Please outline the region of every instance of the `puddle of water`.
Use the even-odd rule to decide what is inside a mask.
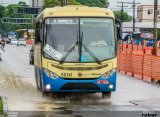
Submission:
[[[32,93],[37,91],[36,88],[37,87],[35,87],[30,83],[26,81],[25,82],[23,78],[18,76],[14,76],[13,74],[10,75],[8,75],[4,77],[3,78],[0,83],[0,86],[1,88],[13,91],[16,91],[26,93]]]
[[[64,108],[64,106],[57,105],[52,103],[48,103],[44,102],[45,103],[38,103],[38,108],[44,111],[52,111],[60,108]]]
[[[22,105],[23,105],[27,106],[22,108],[30,108],[45,111],[54,111],[58,114],[69,114],[69,116],[72,112],[70,110],[64,109],[70,106],[77,105],[107,105],[111,105],[111,102],[109,101],[102,101],[101,95],[89,93],[52,93],[51,95],[43,97],[41,93],[42,92],[38,92],[36,87],[26,79],[23,79],[25,78],[18,76],[13,75],[15,74],[10,74],[12,75],[7,75],[1,78],[0,85],[0,89],[6,89],[7,93],[7,97],[8,96],[10,100],[10,104],[14,106],[14,107],[11,106],[11,110],[12,109],[16,107],[15,106],[16,105],[18,105],[17,108],[20,109]],[[25,103],[27,104],[23,104],[24,103]]]
[[[70,104],[75,105],[96,105],[94,104],[99,105],[104,105],[108,104],[106,105],[111,105],[111,103],[110,99],[102,99],[101,95],[100,95],[97,93],[60,93],[58,94],[53,94],[53,97],[52,98],[56,101],[62,103]]]

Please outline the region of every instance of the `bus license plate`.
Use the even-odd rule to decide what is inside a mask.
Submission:
[[[109,81],[107,80],[99,80],[98,79],[97,84],[109,84]]]

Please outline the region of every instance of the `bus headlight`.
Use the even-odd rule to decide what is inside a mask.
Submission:
[[[113,69],[109,71],[102,75],[103,78],[108,78],[113,75],[113,74],[115,71],[115,69]]]
[[[51,89],[51,85],[49,84],[48,83],[45,87],[45,89],[49,91]]]
[[[48,76],[55,79],[59,77],[59,76],[52,72],[46,69],[43,69],[47,76]]]
[[[111,83],[109,86],[110,89],[114,88],[114,87]]]

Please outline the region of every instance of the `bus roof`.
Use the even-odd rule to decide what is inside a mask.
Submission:
[[[56,6],[58,7],[48,8],[45,9],[38,15],[37,20],[38,20],[42,18],[45,19],[43,18],[52,17],[79,17],[77,16],[82,17],[107,17],[114,18],[114,14],[113,13],[110,9],[106,8],[92,7],[85,6],[79,5],[68,5],[63,7]]]

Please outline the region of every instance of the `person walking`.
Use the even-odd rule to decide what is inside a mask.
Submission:
[[[6,51],[4,49],[3,42],[1,39],[0,44],[0,50]],[[0,54],[0,61],[2,61],[1,55],[1,51]]]

